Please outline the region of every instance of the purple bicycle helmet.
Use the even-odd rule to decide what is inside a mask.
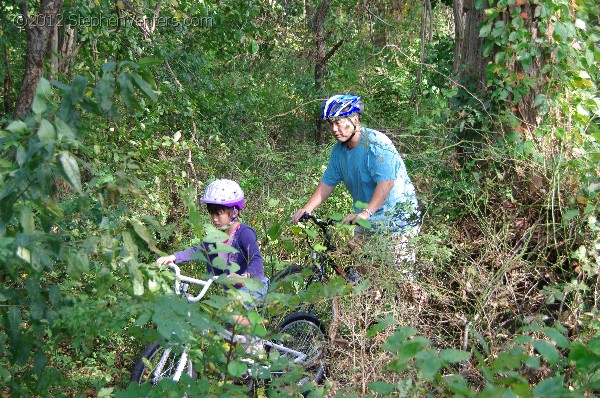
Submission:
[[[360,96],[345,94],[347,95],[335,95],[331,97],[323,104],[321,112],[321,118],[326,120],[345,117],[357,112],[357,113],[362,114],[364,106]]]
[[[243,209],[244,205],[244,193],[239,184],[234,181],[226,179],[220,179],[214,181],[207,186],[200,200],[202,203],[209,204],[216,204],[231,207],[235,207],[239,210]]]

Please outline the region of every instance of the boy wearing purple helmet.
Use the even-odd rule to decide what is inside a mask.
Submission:
[[[264,266],[255,231],[249,226],[238,220],[239,214],[244,206],[244,194],[240,186],[234,181],[226,179],[221,179],[213,182],[207,186],[200,200],[202,203],[206,204],[213,225],[227,234],[228,236],[224,243],[231,246],[235,249],[233,253],[214,253],[215,244],[204,242],[200,246],[177,252],[171,255],[160,257],[155,261],[160,265],[171,263],[176,264],[194,260],[196,252],[200,252],[207,257],[207,271],[214,275],[226,274],[231,276],[256,279],[262,283],[263,288],[257,291],[251,291],[242,284],[233,285],[236,289],[244,291],[255,297],[259,303],[263,299],[268,287],[268,280],[264,274]],[[248,321],[243,317],[236,317],[236,322],[248,325]],[[231,272],[234,262],[237,266],[235,273]],[[245,306],[249,309],[253,307],[253,303]],[[222,261],[215,261],[218,257]],[[224,265],[217,266],[219,262]]]

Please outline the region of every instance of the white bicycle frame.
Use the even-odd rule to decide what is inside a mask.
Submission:
[[[175,275],[174,285],[176,294],[181,294],[190,302],[195,303],[200,301],[206,294],[212,284],[218,277],[214,276],[207,280],[203,280],[180,274],[180,268],[171,262],[168,266],[174,271]],[[308,355],[267,340],[260,340],[265,347],[269,347],[294,358],[293,363],[298,363],[304,361]],[[188,349],[185,348],[179,358],[175,373],[171,379],[178,382],[183,373],[188,361]],[[171,349],[167,347],[164,351],[152,374],[152,378],[156,380],[162,372],[171,351]],[[227,340],[234,343],[246,344],[248,340],[246,336],[242,335],[235,335],[226,329],[217,333]],[[186,284],[196,285],[201,287],[200,292],[196,295],[188,295]]]

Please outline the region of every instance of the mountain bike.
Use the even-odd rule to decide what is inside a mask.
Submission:
[[[325,373],[326,345],[325,330],[321,321],[313,314],[308,313],[294,312],[283,319],[279,324],[274,338],[269,340],[245,335],[235,334],[225,328],[215,332],[230,344],[246,344],[250,342],[260,343],[266,352],[268,359],[275,356],[279,365],[286,362],[290,365],[289,369],[281,366],[272,366],[268,360],[266,365],[261,365],[259,370],[267,372],[273,377],[285,374],[288,370],[301,367],[302,377],[296,384],[303,385],[309,382],[319,383],[323,378]],[[155,385],[164,379],[179,381],[184,374],[194,379],[197,371],[189,354],[190,346],[179,346],[168,341],[154,341],[140,355],[132,370],[131,381],[139,384],[148,383]],[[196,303],[203,299],[215,280],[219,277],[214,277],[204,280],[182,275],[178,266],[174,264],[168,264],[175,274],[174,290],[176,294],[183,297],[190,303]],[[254,376],[249,369],[245,379],[252,380]],[[195,291],[200,290],[197,294],[190,293],[191,287],[196,286]]]
[[[340,286],[329,289],[327,285],[330,280],[330,275],[341,275],[346,285],[358,282],[360,277],[355,271],[348,272],[338,264],[333,257],[337,249],[333,242],[333,226],[337,221],[331,219],[321,220],[309,213],[304,213],[299,222],[311,222],[319,228],[323,249],[318,251],[313,250],[305,264],[292,265],[276,273],[272,276],[269,290],[270,294],[275,295],[279,293],[288,294],[291,298],[296,300],[296,306],[292,307],[294,311],[315,314],[318,318],[329,322],[328,337],[333,342],[336,338],[339,323],[340,307],[336,292],[340,290]],[[331,297],[319,300],[317,296],[323,293],[327,296],[331,293]]]

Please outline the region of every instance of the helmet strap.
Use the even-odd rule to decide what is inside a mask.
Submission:
[[[348,118],[348,120],[353,126],[354,127],[353,132],[349,138],[343,142],[342,141],[342,145],[346,145],[352,140],[356,133],[357,126]]]
[[[239,211],[237,208],[237,206],[233,206],[233,209],[231,215],[231,220],[228,224],[227,227],[228,227],[234,224],[237,220],[239,215]]]

